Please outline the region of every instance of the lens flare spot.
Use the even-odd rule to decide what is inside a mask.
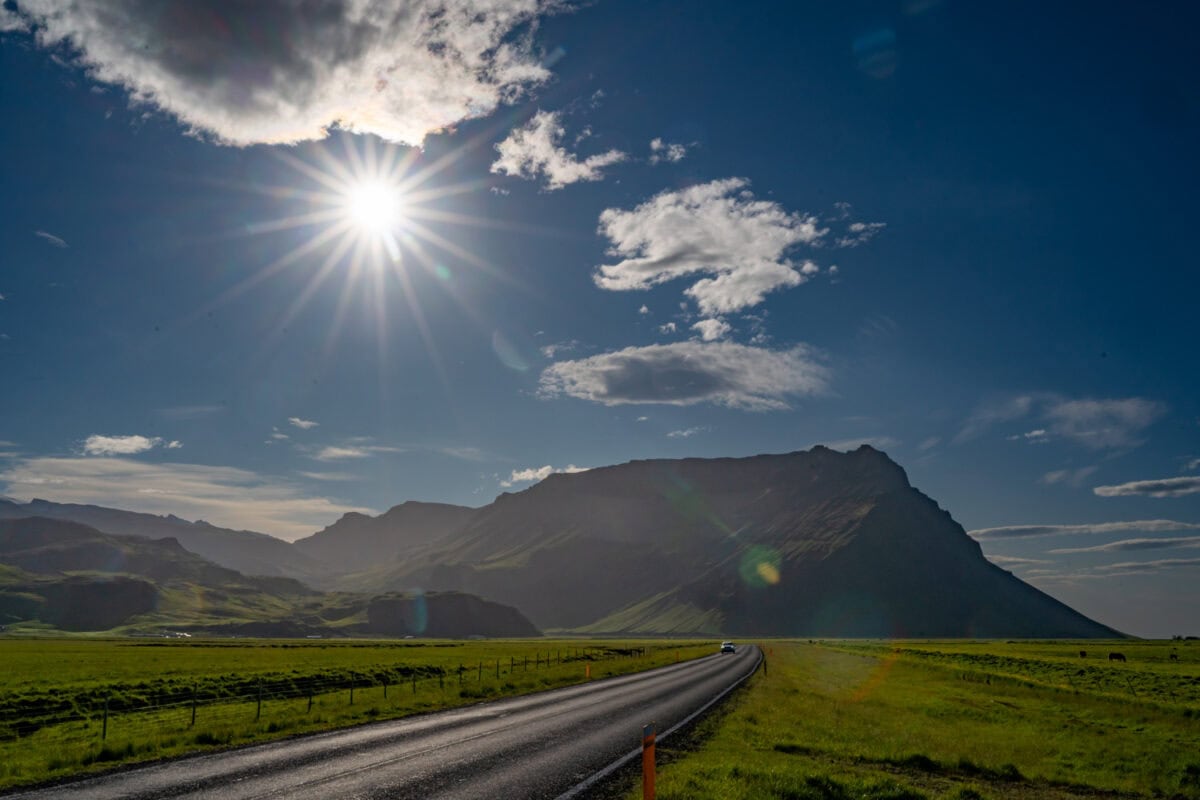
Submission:
[[[376,234],[383,234],[398,226],[402,212],[402,204],[399,189],[382,181],[368,180],[351,187],[346,198],[346,214],[352,223],[365,232]]]
[[[531,359],[527,356],[528,348],[524,347],[512,336],[498,330],[493,332],[492,339],[492,349],[501,362],[508,368],[518,372],[526,372],[530,369]]]
[[[448,282],[452,279],[452,272],[444,265],[439,263],[434,266],[434,273],[436,277],[443,281]]]
[[[759,588],[778,584],[781,578],[781,559],[778,552],[768,547],[755,545],[749,548],[742,556],[739,567],[739,572],[743,582],[752,587]]]
[[[780,576],[778,567],[770,563],[764,562],[760,562],[756,568],[757,574],[766,584],[773,585],[779,582]]]

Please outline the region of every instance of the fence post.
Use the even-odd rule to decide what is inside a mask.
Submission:
[[[103,712],[102,735],[102,740],[106,740],[108,722],[109,704],[109,700],[106,696],[105,700]]]
[[[313,703],[313,695],[311,687],[308,692],[308,702],[307,713],[311,712],[311,710]]]
[[[415,696],[417,689],[417,677],[415,671],[412,675],[412,692]]]
[[[382,679],[383,685],[383,694],[385,700],[388,696],[388,683],[386,677]]]
[[[460,687],[463,684],[465,667],[460,663],[458,675]]]
[[[500,674],[500,662],[497,658],[495,669],[495,676],[498,681]]]
[[[261,714],[262,694],[262,680],[259,679],[257,689],[256,722],[260,719]]]
[[[643,800],[654,800],[655,796],[655,742],[656,736],[655,723],[651,722],[643,727],[642,747],[643,795]]]
[[[481,683],[482,681],[482,662],[481,659],[478,663],[478,668],[477,681]]]
[[[196,696],[196,687],[193,685],[191,708],[191,718],[190,727],[194,727],[196,718],[197,697]]]
[[[510,656],[510,673],[511,673],[516,670],[514,669],[515,665],[515,661],[513,656]]]
[[[355,678],[352,675],[350,682],[349,704],[353,706],[354,699]]]

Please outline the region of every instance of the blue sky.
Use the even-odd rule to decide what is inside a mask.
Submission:
[[[130,0],[96,5],[33,1],[4,4],[0,32],[0,175],[0,494],[141,509],[298,538],[353,510],[381,511],[408,498],[480,505],[549,473],[645,458],[743,455],[868,442],[885,451],[981,541],[992,560],[1101,621],[1140,635],[1200,634],[1200,412],[1192,238],[1200,117],[1195,11],[1174,3],[1072,10],[1040,4],[902,0],[872,3],[712,4],[465,2],[365,9],[360,3],[213,4],[200,10]]]

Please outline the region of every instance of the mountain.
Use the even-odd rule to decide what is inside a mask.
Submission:
[[[415,550],[429,545],[458,531],[472,518],[477,509],[444,504],[409,501],[392,508],[376,518],[354,512],[348,513],[332,525],[309,537],[295,541],[293,546],[306,556],[318,562],[337,565],[339,572],[355,572],[369,569],[381,564],[392,564],[411,555]]]
[[[283,576],[309,581],[325,572],[323,565],[279,539],[260,533],[219,528],[202,521],[190,522],[174,516],[160,516],[90,505],[65,504],[35,499],[25,504],[0,499],[0,520],[35,516],[72,521],[87,525],[107,534],[155,539],[174,538],[186,549],[224,567],[246,574]]]
[[[289,577],[249,576],[215,564],[183,548],[174,538],[150,539],[133,536],[113,536],[77,522],[39,517],[0,520],[0,624],[39,623],[71,631],[95,631],[119,628],[126,631],[160,631],[164,629],[208,634],[262,636],[346,635],[351,634],[447,636],[537,636],[541,634],[518,610],[463,593],[441,593],[373,598],[367,595],[323,594]]]
[[[596,633],[912,637],[1112,637],[1120,634],[1083,616],[985,560],[980,547],[936,502],[912,487],[902,467],[868,445],[846,454],[818,446],[808,451],[737,458],[638,461],[571,474],[555,474],[521,492],[504,494],[478,509],[409,501],[375,517],[351,513],[314,535],[291,544],[259,534],[92,506],[0,502],[0,518],[38,510],[59,518],[91,520],[104,531],[175,540],[164,547],[191,551],[232,570],[296,577],[317,588],[339,591],[296,602],[257,588],[246,590],[262,601],[241,602],[238,593],[206,588],[205,604],[234,604],[222,622],[207,612],[205,625],[243,625],[248,636],[267,624],[275,632],[321,631],[370,632],[372,624],[399,631],[381,612],[388,602],[371,603],[371,596],[399,593],[406,597],[467,594],[519,610],[534,627]],[[491,609],[492,630],[507,630],[506,611]],[[133,575],[158,580],[151,566],[142,563]],[[437,600],[466,614],[462,600]]]
[[[1110,637],[1120,634],[1083,616],[985,560],[979,546],[942,508],[911,486],[901,466],[868,445],[846,454],[818,446],[807,452],[739,458],[637,461],[573,474],[556,474],[520,493],[503,495],[474,513],[456,530],[433,532],[392,565],[341,578],[340,585],[378,591],[411,588],[466,591],[518,607],[541,628],[579,628],[598,633],[711,633],[811,636],[935,636]]]

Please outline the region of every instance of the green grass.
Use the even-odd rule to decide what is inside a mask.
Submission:
[[[29,784],[128,763],[376,721],[583,682],[588,663],[594,680],[713,653],[713,642],[542,640],[427,641],[303,640],[192,640],[0,639],[0,789]],[[107,733],[102,737],[105,700],[109,707]],[[192,723],[192,692],[196,693],[196,722]],[[260,716],[258,686],[264,687]]]
[[[767,642],[768,673],[759,672],[731,703],[702,723],[699,750],[689,753],[686,742],[663,742],[658,785],[660,798],[933,798],[1057,798],[1099,793],[1172,798],[1200,798],[1200,706],[1193,689],[1200,684],[1200,644],[1175,647],[1180,660],[1170,661],[1171,645],[1162,643],[848,642]],[[1126,653],[1126,664],[1107,662],[1110,649]],[[1093,669],[1119,678],[1088,677]],[[1089,650],[1089,659],[1079,659],[1079,649]]]

